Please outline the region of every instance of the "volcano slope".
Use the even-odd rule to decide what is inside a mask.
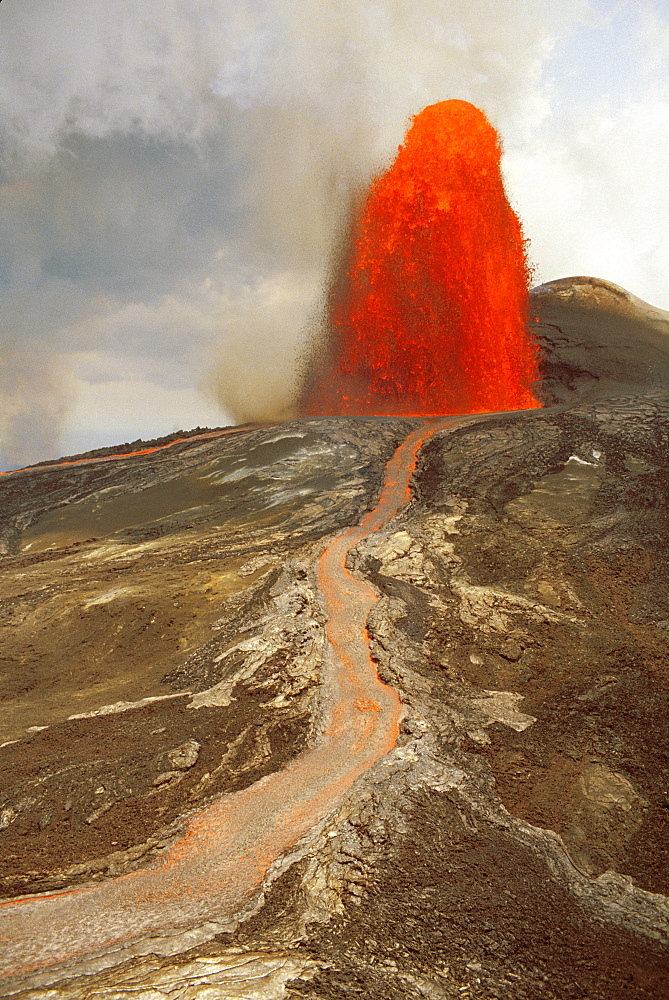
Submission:
[[[667,744],[669,329],[666,318],[606,282],[581,277],[543,286],[533,294],[544,367],[544,410],[460,418],[434,426],[418,455],[410,503],[375,528],[364,512],[375,510],[389,459],[408,435],[423,436],[419,420],[323,418],[181,442],[144,456],[33,470],[2,478],[2,752],[0,767],[2,938],[12,938],[27,894],[47,893],[31,912],[66,890],[81,894],[159,869],[205,810],[250,798],[323,744],[323,731],[338,725],[326,639],[330,605],[321,557],[344,532],[350,576],[376,590],[366,623],[376,669],[405,706],[396,744],[333,796],[282,854],[265,859],[261,885],[228,917],[165,925],[151,935],[132,934],[133,912],[123,910],[119,940],[103,948],[81,941],[57,961],[38,960],[20,974],[6,957],[0,994],[28,997],[351,997],[657,998],[668,993]],[[375,697],[356,695],[362,736],[376,716]],[[41,923],[23,927],[24,955],[40,953]]]

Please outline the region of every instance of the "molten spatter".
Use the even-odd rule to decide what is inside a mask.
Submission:
[[[521,226],[506,197],[500,171],[501,145],[497,134],[482,112],[466,101],[450,100],[427,107],[415,117],[392,167],[374,180],[355,227],[349,256],[330,296],[330,332],[326,363],[310,378],[304,406],[308,415],[345,414],[452,414],[522,409],[540,406],[531,388],[537,377],[537,353],[528,331],[529,272]]]

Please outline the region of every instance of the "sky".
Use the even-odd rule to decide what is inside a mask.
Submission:
[[[522,220],[537,283],[580,273],[605,278],[659,307],[669,310],[669,4],[664,0],[131,0],[2,0],[0,18],[0,469],[187,428],[290,416],[300,358],[322,315],[323,293],[352,200],[394,157],[412,115],[436,100],[468,99],[484,111],[503,137],[503,173],[509,199]]]

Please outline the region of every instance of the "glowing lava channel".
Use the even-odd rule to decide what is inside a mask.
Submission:
[[[391,168],[373,182],[354,231],[349,258],[330,296],[330,332],[326,363],[308,379],[304,409],[308,415],[357,414],[429,415],[514,410],[541,406],[531,389],[537,378],[537,353],[528,331],[529,274],[521,225],[506,197],[500,170],[501,140],[482,112],[467,102],[452,99],[425,108],[415,118]]]
[[[244,426],[204,432],[200,434],[183,437],[175,438],[165,443],[130,452],[116,453],[66,460],[21,468],[14,470],[0,471],[0,477],[30,472],[41,472],[66,467],[112,462],[137,457],[143,457],[172,447],[185,442],[191,443],[239,433],[268,425],[253,425],[253,427]]]
[[[410,498],[410,482],[419,448],[429,436],[454,422],[444,418],[425,424],[407,437],[386,466],[385,484],[377,505],[356,525],[343,532],[327,545],[318,562],[318,580],[328,617],[324,680],[330,712],[320,743],[287,766],[240,792],[224,795],[189,821],[185,835],[150,866],[96,885],[6,901],[0,904],[0,966],[4,978],[31,978],[36,985],[54,981],[97,958],[100,966],[116,964],[133,954],[151,950],[150,939],[204,927],[203,940],[216,934],[255,897],[271,864],[336,807],[356,779],[396,745],[403,708],[397,692],[381,682],[372,659],[366,625],[369,610],[379,598],[368,584],[352,576],[346,567],[347,555],[366,535],[384,526]]]

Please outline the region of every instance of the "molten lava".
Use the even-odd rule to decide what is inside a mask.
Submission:
[[[467,102],[452,99],[426,108],[415,117],[393,165],[372,184],[354,230],[350,253],[341,277],[330,294],[330,333],[327,362],[310,380],[304,405],[307,415],[348,414],[443,414],[513,410],[540,406],[530,387],[537,379],[537,353],[528,331],[529,272],[521,226],[506,197],[500,170],[501,145],[497,134],[482,112]]]
[[[327,616],[323,704],[325,724],[319,741],[281,769],[236,792],[218,797],[190,819],[183,835],[148,866],[100,882],[49,893],[0,901],[0,980],[103,954],[119,962],[128,957],[124,945],[226,923],[248,907],[251,897],[257,893],[270,866],[338,806],[355,781],[395,746],[403,713],[399,693],[380,680],[371,652],[366,619],[379,597],[371,586],[351,574],[346,565],[350,551],[372,532],[383,528],[411,498],[410,483],[422,443],[452,422],[442,419],[413,430],[387,463],[384,485],[376,506],[330,541],[318,560],[318,579]],[[54,969],[54,978],[64,974]]]

